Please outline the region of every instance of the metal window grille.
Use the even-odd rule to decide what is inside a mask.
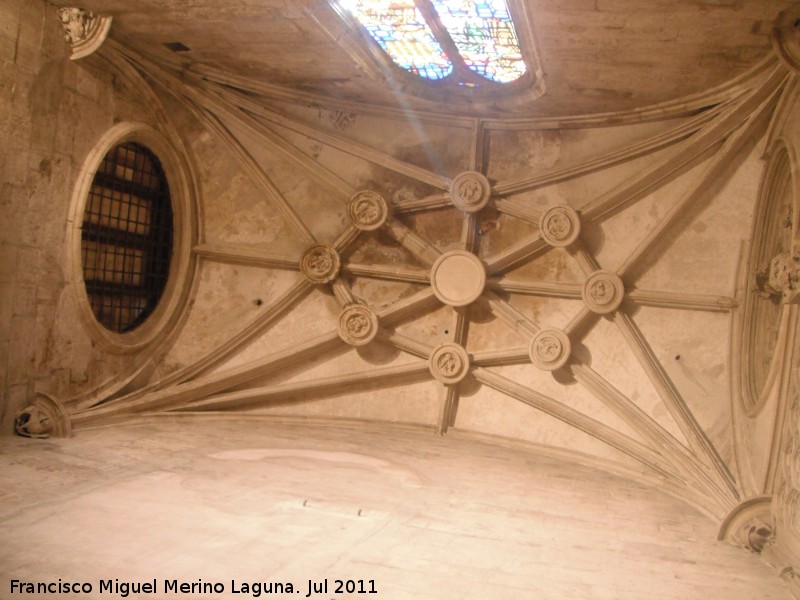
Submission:
[[[143,323],[156,307],[167,283],[172,250],[173,224],[170,191],[160,162],[150,150],[140,144],[129,142],[115,147],[108,152],[94,176],[82,222],[82,261],[85,286],[94,315],[103,326],[115,332],[131,331]]]

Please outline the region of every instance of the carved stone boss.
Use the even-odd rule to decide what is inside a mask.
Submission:
[[[624,296],[624,286],[620,277],[615,273],[605,270],[599,270],[589,275],[584,284],[582,291],[582,297],[587,307],[592,311],[599,314],[607,314],[616,310],[620,305]]]
[[[471,213],[479,211],[487,205],[491,195],[491,185],[487,178],[481,173],[474,171],[468,171],[457,174],[452,181],[450,188],[450,198],[453,204],[460,210]]]
[[[540,229],[542,238],[550,245],[556,247],[564,247],[573,243],[577,238],[580,232],[580,220],[576,211],[568,205],[558,205],[550,208],[543,215],[540,221]]]
[[[74,60],[90,55],[100,47],[107,36],[111,26],[112,18],[96,15],[90,11],[74,7],[64,7],[59,10],[59,17],[65,32],[65,39],[71,45],[72,51],[70,58]]]
[[[315,284],[324,284],[329,283],[338,277],[341,266],[341,262],[339,254],[332,248],[322,245],[315,245],[308,248],[305,252],[300,262],[300,267],[302,272],[308,280]]]
[[[347,343],[354,346],[362,346],[371,342],[375,337],[378,331],[378,320],[377,316],[369,307],[358,304],[347,306],[340,315],[338,326],[338,333],[341,339]]]
[[[353,195],[348,204],[347,209],[348,216],[354,226],[363,231],[372,231],[381,227],[386,221],[389,215],[388,203],[378,194],[372,191],[360,191]]]
[[[467,374],[469,370],[470,361],[468,353],[461,345],[453,343],[445,343],[436,347],[431,354],[429,360],[429,368],[434,378],[443,383],[448,384],[454,384],[460,382]]]
[[[548,371],[553,371],[561,367],[568,361],[571,351],[571,343],[569,338],[562,330],[552,329],[543,329],[536,334],[529,345],[529,355],[533,364],[540,369]]]

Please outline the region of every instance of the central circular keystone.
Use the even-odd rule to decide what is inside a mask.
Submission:
[[[430,279],[433,290],[438,299],[445,304],[452,306],[465,306],[471,303],[479,297],[483,291],[486,283],[486,271],[484,265],[475,255],[463,250],[455,250],[446,253],[439,257],[432,267]]]

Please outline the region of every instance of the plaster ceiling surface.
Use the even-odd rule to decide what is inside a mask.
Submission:
[[[621,111],[658,103],[705,91],[740,75],[769,52],[772,24],[779,13],[793,4],[785,0],[550,0],[525,0],[531,23],[534,50],[543,74],[544,94],[533,103],[526,101],[509,109],[514,113],[546,116]],[[347,42],[368,45],[367,40],[357,38],[326,0],[191,0],[88,0],[83,7],[114,19],[111,35],[157,58],[191,70],[210,69],[259,82],[316,92],[340,99],[360,100],[383,105],[397,105],[400,101],[386,83],[387,74],[367,53],[366,69],[346,50]],[[163,45],[179,41],[191,50],[177,55]]]
[[[612,598],[616,600],[790,599],[789,591],[754,556],[714,541],[714,525],[675,499],[635,483],[555,458],[484,445],[468,438],[444,439],[413,432],[235,422],[228,420],[182,420],[168,417],[107,429],[88,431],[71,440],[47,440],[35,446],[18,439],[0,439],[0,478],[21,483],[2,488],[0,577],[34,580],[34,574],[56,572],[67,580],[93,582],[95,592],[82,598],[119,598],[121,594],[97,593],[99,577],[127,582],[158,581],[158,592],[164,592],[164,580],[220,582],[222,593],[182,595],[191,599],[307,598],[308,581],[330,580],[329,594],[312,594],[310,598],[362,597],[388,600],[518,598]],[[333,594],[336,578],[373,580],[375,595]],[[293,583],[295,593],[265,592],[268,583]],[[242,591],[242,583],[265,582],[259,594]],[[128,598],[171,598],[178,594],[130,594]]]

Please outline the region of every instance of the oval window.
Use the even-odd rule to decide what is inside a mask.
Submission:
[[[164,292],[169,275],[173,243],[173,213],[169,186],[160,161],[146,146],[135,142],[125,142],[115,146],[106,153],[95,173],[86,201],[81,230],[81,256],[85,288],[94,317],[105,329],[118,333],[132,331],[141,325],[155,309]]]

